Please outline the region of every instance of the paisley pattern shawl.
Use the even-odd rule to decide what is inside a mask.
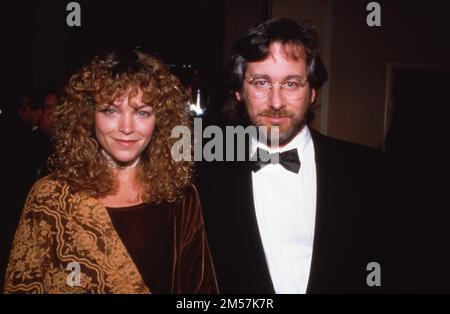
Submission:
[[[6,274],[4,292],[11,293],[150,293],[138,270],[115,229],[104,205],[98,200],[81,193],[71,193],[69,186],[53,180],[49,177],[45,177],[37,182],[29,193],[15,236]],[[71,271],[66,269],[68,264],[76,261],[80,266],[80,285],[69,285],[67,281]]]

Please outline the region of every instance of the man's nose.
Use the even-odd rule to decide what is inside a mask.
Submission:
[[[280,109],[283,105],[282,94],[282,89],[280,85],[281,84],[273,84],[269,94],[269,106],[276,110]]]

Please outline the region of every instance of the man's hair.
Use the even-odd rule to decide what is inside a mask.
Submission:
[[[289,45],[293,45],[301,48],[302,57],[304,58],[307,66],[307,78],[311,87],[316,90],[319,90],[327,79],[327,71],[320,56],[319,43],[318,36],[311,22],[307,20],[298,23],[292,20],[285,18],[274,18],[248,30],[243,37],[236,42],[233,48],[233,54],[228,68],[230,77],[230,87],[233,92],[241,90],[246,69],[248,62],[264,61],[270,55],[270,47],[273,43],[278,42],[284,46]],[[292,55],[295,60],[300,56]]]
[[[55,179],[67,182],[74,192],[83,192],[95,197],[106,195],[116,189],[112,172],[96,138],[94,117],[96,109],[106,106],[130,90],[129,99],[138,94],[139,90],[143,91],[142,101],[152,106],[156,116],[156,124],[150,143],[141,155],[141,161],[138,166],[138,182],[143,189],[143,200],[152,202],[173,201],[181,197],[182,189],[189,184],[192,176],[192,163],[184,161],[176,162],[171,158],[171,148],[172,144],[171,133],[174,126],[191,126],[185,106],[188,96],[177,78],[171,74],[163,63],[154,57],[139,51],[113,52],[101,58],[96,57],[72,76],[61,97],[61,104],[57,105],[54,117],[55,125],[55,151],[50,160],[54,170]]]
[[[327,71],[320,56],[319,43],[318,36],[311,21],[305,20],[298,22],[285,18],[274,18],[249,29],[235,44],[233,48],[233,54],[227,68],[229,87],[231,94],[241,90],[248,62],[256,62],[265,60],[270,54],[270,46],[274,43],[278,42],[282,44],[284,50],[295,60],[299,58],[304,58],[307,68],[307,79],[311,87],[318,92],[328,78]],[[231,109],[227,115],[231,117],[231,120],[247,120],[245,123],[249,122],[248,115],[243,106],[236,105],[233,95],[230,103]],[[313,121],[315,116],[313,107],[309,106],[308,110],[305,117],[305,122],[309,123]],[[294,46],[294,49],[290,49],[290,46]]]

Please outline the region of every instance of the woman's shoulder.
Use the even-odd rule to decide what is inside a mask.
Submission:
[[[191,183],[189,183],[181,189],[181,198],[176,201],[177,202],[172,203],[175,209],[176,207],[178,212],[183,216],[190,216],[201,210],[201,206],[197,189],[195,185]]]
[[[203,221],[202,214],[201,205],[198,192],[196,186],[190,183],[184,187],[182,191],[182,195],[181,206],[179,206],[179,216],[181,228],[180,229],[186,238],[190,238],[200,230],[203,230]]]
[[[193,183],[189,183],[180,189],[180,196],[174,200],[170,201],[165,201],[161,203],[154,203],[150,202],[149,205],[161,208],[172,211],[176,216],[183,219],[197,214],[201,211],[201,205],[199,196],[197,188]]]
[[[187,202],[192,202],[196,203],[199,202],[199,195],[197,187],[192,183],[188,183],[182,190],[182,198],[184,202],[189,201]]]
[[[68,185],[64,183],[58,180],[57,180],[50,174],[36,181],[30,191],[31,194],[31,192],[37,194],[43,195],[47,195],[51,194],[55,191],[63,188]]]
[[[40,203],[56,199],[56,198],[61,199],[61,195],[68,192],[69,188],[67,184],[55,179],[51,174],[42,178],[35,182],[30,191],[27,199],[27,203],[31,202]]]

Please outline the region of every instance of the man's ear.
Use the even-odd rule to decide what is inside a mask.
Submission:
[[[311,89],[311,92],[310,103],[313,104],[315,103],[317,94],[316,89]]]
[[[239,92],[240,91],[235,91],[235,95],[236,99],[240,102],[241,100],[241,96]]]

